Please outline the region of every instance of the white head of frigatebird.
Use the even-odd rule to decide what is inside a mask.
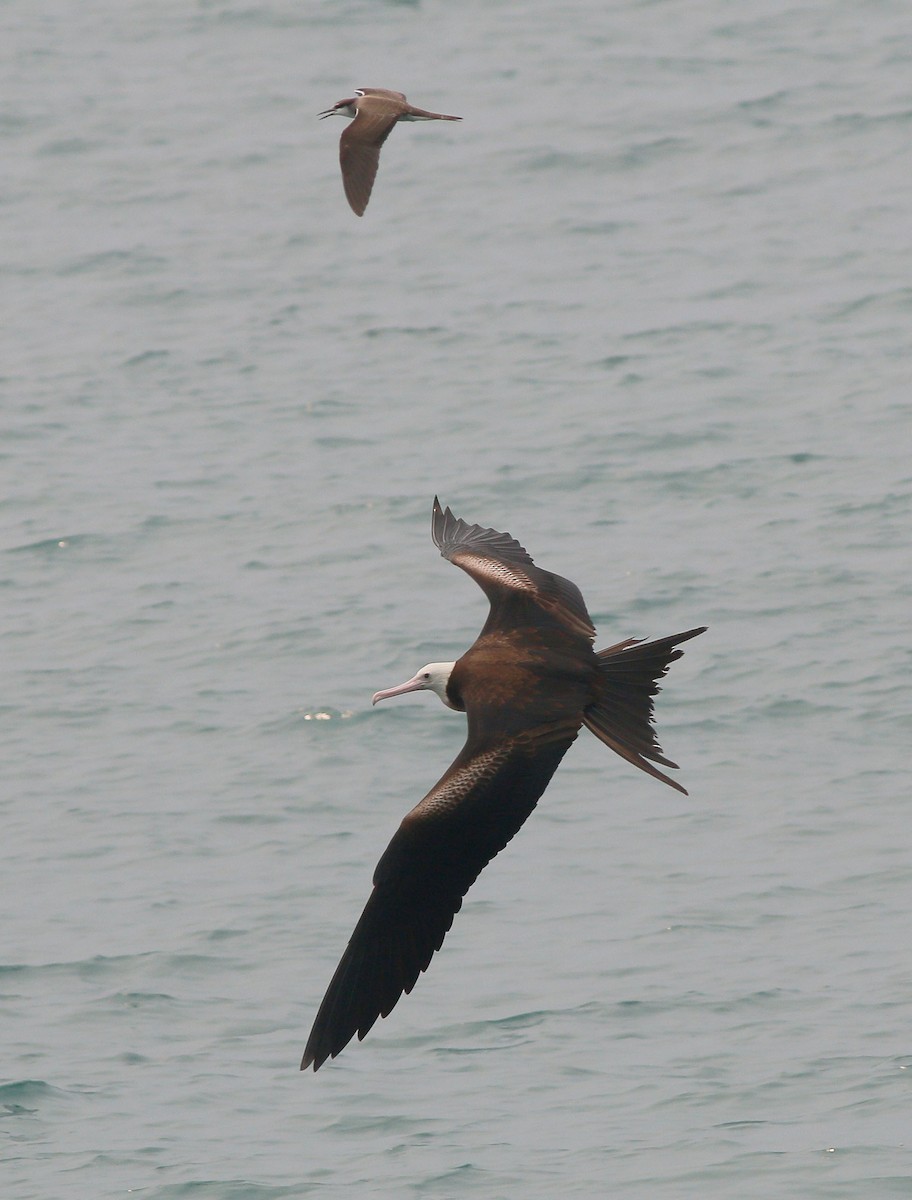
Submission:
[[[414,691],[430,690],[436,693],[446,706],[451,708],[455,707],[447,697],[446,688],[452,671],[455,666],[455,662],[428,663],[419,670],[413,678],[402,684],[375,693],[372,698],[372,705],[376,705],[379,701]]]
[[[684,789],[655,766],[677,767],[661,753],[653,726],[653,699],[670,663],[683,655],[679,645],[703,632],[704,626],[652,642],[629,638],[597,653],[593,648],[595,631],[578,587],[567,579],[537,567],[523,547],[509,535],[463,522],[434,500],[431,535],[442,555],[477,581],[491,602],[489,616],[477,640],[456,663],[430,663],[404,684],[375,694],[372,703],[417,690],[433,690],[448,707],[467,713],[466,745],[441,779],[405,818],[376,866],[373,890],[322,1002],[304,1052],[302,1070],[336,1056],[356,1034],[362,1039],[379,1017],[387,1017],[404,991],[408,994],[444,940],[467,891],[483,868],[510,840],[532,812],[563,757],[583,725],[630,763],[684,793]]]

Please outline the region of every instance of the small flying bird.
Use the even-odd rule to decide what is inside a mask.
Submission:
[[[362,1039],[380,1016],[386,1017],[440,948],[467,891],[488,862],[503,849],[526,821],[582,725],[627,761],[686,795],[685,789],[652,764],[676,768],[662,753],[653,728],[653,699],[670,663],[683,655],[679,645],[704,632],[705,626],[650,642],[630,637],[598,652],[593,649],[595,631],[578,587],[567,579],[537,567],[525,549],[509,535],[463,522],[434,500],[431,537],[443,556],[475,579],[490,600],[490,613],[478,639],[458,661],[426,664],[411,680],[373,695],[372,703],[414,691],[433,690],[448,708],[466,713],[468,730],[466,745],[441,779],[405,818],[377,865],[371,895],[323,999],[304,1052],[301,1070],[336,1056],[356,1034]]]
[[[354,119],[340,137],[340,162],[345,193],[352,210],[360,217],[367,207],[378,168],[380,149],[397,122],[435,120],[457,121],[463,118],[421,110],[409,104],[404,94],[386,89],[358,88],[354,97],[341,100],[329,109],[319,114],[320,119],[336,114]]]

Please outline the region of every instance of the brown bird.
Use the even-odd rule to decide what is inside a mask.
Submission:
[[[490,614],[476,642],[457,662],[427,664],[409,681],[373,695],[373,703],[412,691],[433,690],[447,707],[467,714],[468,735],[464,748],[442,778],[404,819],[373,873],[374,888],[322,1002],[304,1052],[301,1070],[336,1056],[356,1034],[362,1039],[380,1016],[386,1017],[440,948],[468,889],[488,862],[505,847],[527,819],[583,725],[630,763],[685,794],[685,789],[652,764],[677,767],[662,754],[652,726],[653,699],[670,664],[684,653],[676,647],[706,630],[703,626],[649,643],[630,637],[600,652],[593,651],[595,631],[578,587],[568,580],[535,566],[525,549],[509,535],[463,522],[434,500],[431,535],[441,554],[475,579],[490,600]]]
[[[342,100],[320,114],[320,120],[335,114],[355,118],[340,136],[340,162],[345,193],[352,210],[359,216],[363,215],[369,200],[378,168],[380,150],[396,122],[434,120],[458,121],[463,118],[421,110],[409,104],[404,94],[386,89],[363,88],[357,89],[354,97]]]

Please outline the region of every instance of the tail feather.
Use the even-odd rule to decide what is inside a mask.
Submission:
[[[602,691],[600,698],[585,711],[584,723],[592,733],[622,757],[640,769],[686,795],[686,789],[651,764],[655,762],[676,770],[678,765],[663,755],[653,726],[654,708],[653,697],[661,690],[658,681],[666,674],[670,664],[684,654],[677,646],[705,631],[706,627],[701,627],[651,642],[630,638],[598,652]]]

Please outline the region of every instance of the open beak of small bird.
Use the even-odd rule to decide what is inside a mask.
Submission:
[[[376,692],[372,698],[372,705],[376,705],[379,701],[411,692],[426,689],[427,685],[426,673],[420,672],[415,676],[406,682],[388,689]]]
[[[317,115],[322,119],[335,114],[352,117],[356,115],[357,97],[351,97],[338,102],[326,110]]]

